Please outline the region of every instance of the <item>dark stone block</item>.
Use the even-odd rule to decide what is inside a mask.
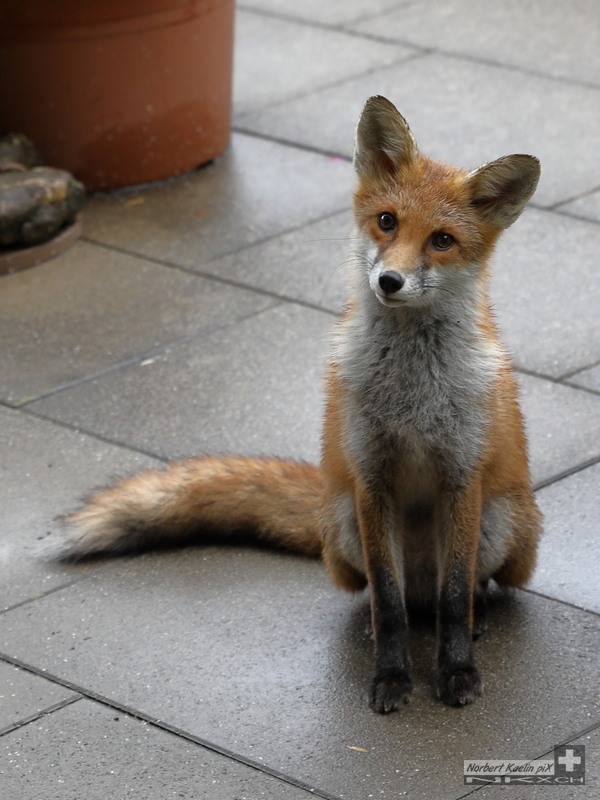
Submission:
[[[0,247],[30,246],[49,240],[62,227],[72,222],[84,203],[85,191],[83,184],[76,180],[67,171],[46,167],[38,167],[28,170],[21,170],[17,164],[0,173]]]

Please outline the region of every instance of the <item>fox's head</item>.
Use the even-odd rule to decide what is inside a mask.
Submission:
[[[381,96],[368,99],[358,124],[354,160],[358,183],[354,198],[355,219],[360,241],[359,250],[365,260],[370,288],[385,306],[420,305],[432,302],[440,293],[459,291],[464,279],[478,273],[486,263],[499,234],[516,220],[535,190],[540,174],[539,160],[529,155],[509,155],[470,171],[432,160],[421,154],[406,122],[391,102]]]

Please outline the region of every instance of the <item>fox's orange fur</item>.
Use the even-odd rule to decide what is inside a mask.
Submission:
[[[535,189],[540,168],[533,156],[507,156],[471,172],[428,159],[419,152],[407,124],[388,100],[378,97],[369,99],[358,126],[355,159],[358,181],[354,201],[356,241],[347,309],[337,331],[327,379],[327,400],[321,468],[278,459],[200,458],[171,464],[167,470],[141,473],[91,497],[87,505],[67,518],[60,556],[74,558],[210,537],[247,537],[313,556],[322,555],[334,583],[353,592],[370,585],[376,664],[369,700],[375,711],[388,712],[407,702],[411,691],[410,662],[406,640],[406,603],[437,606],[439,631],[438,694],[448,704],[470,704],[481,691],[481,681],[473,660],[470,638],[484,630],[485,593],[490,576],[503,586],[523,586],[533,571],[541,518],[533,497],[516,383],[510,362],[499,341],[487,298],[489,259],[501,230],[512,224]]]

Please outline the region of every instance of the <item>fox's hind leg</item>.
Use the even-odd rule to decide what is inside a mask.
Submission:
[[[520,587],[526,584],[535,569],[537,548],[538,542],[542,529],[542,515],[537,506],[531,489],[527,487],[511,494],[511,505],[512,527],[511,534],[506,553],[503,563],[493,572],[493,577],[500,586],[513,587]]]
[[[477,572],[478,578],[475,588],[473,602],[473,638],[477,638],[487,629],[486,614],[486,600],[488,581],[492,576],[500,586],[516,587],[524,585],[531,575],[535,566],[537,544],[541,529],[541,515],[530,490],[516,493],[512,492],[494,497],[485,504],[482,513]]]
[[[323,533],[323,559],[332,581],[338,586],[348,591],[361,591],[366,587],[367,583],[353,497],[349,492],[341,488],[334,492],[331,488],[325,494],[325,499],[321,512],[321,525]]]

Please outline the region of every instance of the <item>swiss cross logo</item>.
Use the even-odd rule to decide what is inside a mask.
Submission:
[[[581,745],[567,745],[555,748],[554,752],[555,768],[555,776],[561,778],[569,778],[575,783],[582,783],[585,773],[585,746]]]

